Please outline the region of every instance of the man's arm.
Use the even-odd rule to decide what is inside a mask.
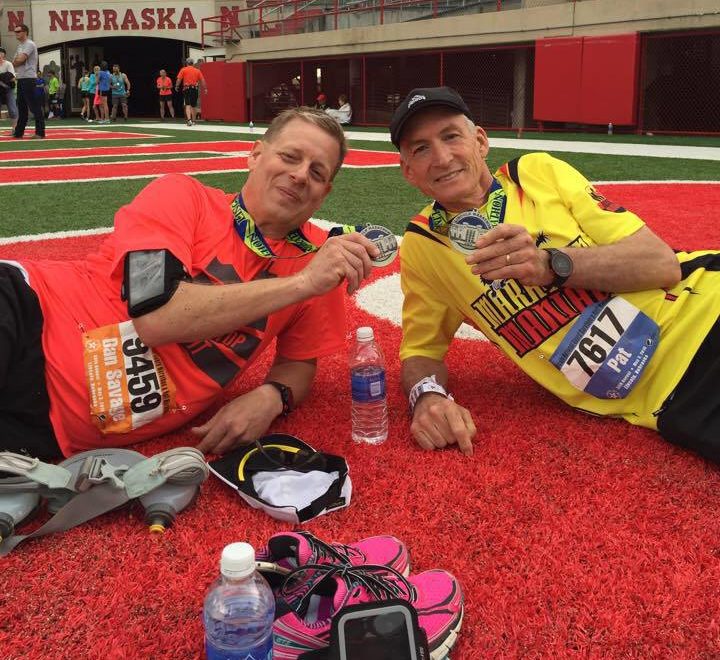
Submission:
[[[196,448],[205,453],[223,454],[239,445],[246,444],[264,435],[272,422],[283,411],[283,404],[279,391],[272,385],[264,384],[224,405],[208,422],[191,430],[201,439]],[[289,360],[277,355],[265,381],[276,381],[288,386],[292,390],[295,403],[299,403],[307,396],[316,372],[316,360]]]
[[[124,80],[126,87],[127,95],[130,95],[131,85],[129,79],[126,74],[123,73]]]
[[[425,393],[418,398],[412,413],[411,434],[422,449],[431,450],[457,444],[463,454],[472,455],[473,451],[472,440],[476,433],[476,428],[470,412],[449,398],[437,393]],[[412,388],[424,378],[434,376],[437,383],[447,389],[448,373],[445,362],[422,356],[413,356],[402,361],[401,372],[401,382],[408,397]]]
[[[25,53],[19,52],[13,60],[12,62],[13,66],[17,67],[18,66],[24,64],[27,60],[29,55]]]
[[[647,227],[642,227],[635,233],[613,244],[582,248],[562,247],[562,251],[568,254],[573,260],[573,273],[564,286],[619,293],[672,287],[678,283],[681,276],[680,265],[673,251]],[[476,250],[465,259],[472,268],[472,272],[489,280],[504,279],[515,279],[525,285],[547,286],[554,280],[547,251],[537,248],[534,240],[523,226],[503,223],[479,238],[476,243]]]
[[[133,320],[135,328],[143,342],[150,347],[171,343],[196,341],[224,335],[289,305],[329,292],[346,279],[349,293],[356,290],[363,279],[370,274],[372,267],[369,255],[377,256],[377,248],[362,235],[355,233],[329,239],[313,257],[305,268],[294,276],[218,286],[181,282],[169,301],[157,309]]]

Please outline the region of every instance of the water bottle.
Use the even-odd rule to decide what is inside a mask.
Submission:
[[[371,444],[380,444],[388,438],[388,424],[384,357],[380,346],[375,342],[373,329],[369,327],[359,327],[356,332],[356,340],[350,356],[350,363],[352,398],[352,439],[356,442],[365,442]]]
[[[609,124],[608,122],[607,131],[608,135],[612,135],[613,133],[614,128],[612,122],[610,122]]]
[[[272,660],[272,632],[275,610],[274,596],[267,582],[255,569],[255,551],[249,543],[232,543],[225,547],[221,556],[220,567],[221,575],[209,588],[204,604],[205,645],[208,660]]]
[[[254,132],[254,123],[251,121],[250,120],[248,127],[249,125],[249,130],[250,132]]]

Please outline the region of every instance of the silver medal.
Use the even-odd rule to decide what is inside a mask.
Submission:
[[[398,248],[397,239],[392,231],[380,225],[367,225],[361,229],[360,233],[373,242],[378,248],[380,253],[377,258],[372,259],[373,266],[379,267],[386,266],[394,260],[397,254]]]
[[[475,243],[478,238],[489,231],[493,227],[487,218],[474,210],[460,213],[453,218],[449,225],[448,237],[455,249],[464,254],[471,254],[475,249]]]

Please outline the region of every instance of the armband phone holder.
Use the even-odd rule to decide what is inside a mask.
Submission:
[[[340,609],[333,618],[330,645],[328,649],[308,652],[300,656],[301,660],[430,660],[426,632],[419,626],[417,612],[408,602],[400,600],[385,600],[377,602],[355,605]]]

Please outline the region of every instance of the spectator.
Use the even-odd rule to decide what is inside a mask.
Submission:
[[[338,108],[337,110],[329,108],[325,111],[341,124],[350,124],[352,117],[352,108],[345,94],[340,94],[338,98]]]
[[[15,25],[14,32],[18,41],[18,47],[12,63],[15,69],[17,84],[18,118],[14,131],[13,138],[22,139],[28,119],[28,111],[33,112],[35,123],[35,138],[41,139],[45,137],[45,124],[43,110],[43,102],[36,94],[36,90],[38,67],[38,54],[36,45],[28,38],[29,32],[28,26],[24,24]],[[43,98],[44,96],[44,80],[43,82]]]
[[[179,72],[176,81],[175,88],[178,92],[182,83],[183,89],[183,94],[185,110],[185,114],[188,126],[194,125],[196,118],[196,107],[200,88],[203,93],[207,93],[207,86],[202,72],[193,65],[193,60],[188,58],[185,65]]]
[[[327,96],[322,92],[318,94],[314,107],[318,110],[327,111],[328,108],[327,103]]]
[[[118,104],[122,107],[124,121],[128,120],[128,104],[127,100],[130,94],[131,85],[129,80],[125,73],[121,72],[118,64],[113,64],[113,72],[111,76],[112,102],[112,112],[111,117],[113,122],[116,120]]]
[[[78,81],[78,85],[82,102],[81,117],[87,121],[91,122],[92,120],[90,116],[90,94],[89,90],[90,86],[90,78],[87,68],[82,68],[82,74]]]
[[[49,108],[48,119],[51,119],[59,115],[57,96],[60,84],[59,80],[54,70],[49,70],[48,75],[48,104]]]
[[[15,70],[11,62],[6,59],[6,50],[0,47],[0,109],[3,105],[7,105],[8,116],[12,121],[12,128],[10,135],[14,133],[18,115],[16,102],[15,89],[16,85]]]
[[[165,106],[167,105],[171,118],[175,119],[175,113],[173,105],[172,90],[173,86],[172,79],[167,75],[165,70],[163,69],[159,71],[159,76],[156,81],[156,85],[159,94],[160,112],[161,121],[165,121]]]

